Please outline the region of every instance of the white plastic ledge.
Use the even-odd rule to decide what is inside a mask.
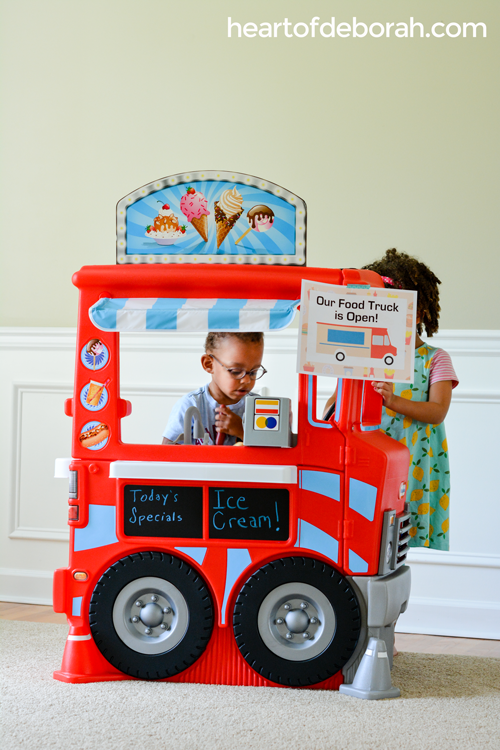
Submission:
[[[110,464],[109,478],[183,480],[227,482],[258,482],[274,484],[297,484],[297,466],[289,466],[259,465],[251,464],[218,464],[167,462],[115,461]]]

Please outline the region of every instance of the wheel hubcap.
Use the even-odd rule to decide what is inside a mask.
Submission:
[[[259,610],[258,619],[259,632],[266,646],[275,654],[291,661],[302,661],[311,659],[323,652],[331,642],[336,630],[336,616],[329,600],[319,589],[304,583],[297,582],[279,586],[266,596]]]
[[[174,585],[163,579],[157,578],[141,578],[133,581],[124,587],[116,598],[113,610],[113,623],[117,634],[124,643],[135,651],[146,654],[157,654],[164,653],[177,646],[186,633],[189,622],[188,607],[183,595]]]

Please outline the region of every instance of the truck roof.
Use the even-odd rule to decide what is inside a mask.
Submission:
[[[178,264],[170,263],[163,265],[157,264],[145,265],[85,266],[73,275],[73,284],[81,290],[93,291],[100,296],[117,297],[184,297],[197,298],[222,297],[230,299],[249,297],[256,299],[300,299],[302,279],[335,285],[360,284],[383,287],[383,283],[378,274],[368,270],[346,269],[332,269],[291,266],[241,266],[234,264],[225,266],[204,264]]]

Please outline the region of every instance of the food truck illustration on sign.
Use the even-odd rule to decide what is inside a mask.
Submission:
[[[339,362],[345,361],[346,357],[363,357],[383,360],[386,365],[392,365],[397,354],[397,348],[392,346],[387,328],[368,328],[332,326],[328,323],[318,323],[317,342],[317,352],[322,353],[332,353]]]
[[[131,404],[120,395],[120,333],[125,331],[192,330],[279,330],[292,321],[304,277],[323,284],[346,285],[360,283],[383,286],[377,274],[365,271],[229,263],[223,270],[217,264],[152,263],[83,268],[72,277],[80,296],[74,394],[64,407],[73,420],[72,458],[57,461],[57,475],[69,477],[70,558],[68,567],[56,571],[54,578],[54,610],[66,613],[70,627],[62,664],[54,678],[68,682],[138,679],[239,685],[338,688],[344,683],[352,683],[371,638],[377,638],[391,663],[395,621],[408,604],[410,575],[406,561],[409,524],[405,495],[409,450],[375,429],[381,417],[381,400],[367,382],[339,379],[335,411],[327,421],[316,414],[316,375],[298,374],[297,434],[290,430],[290,400],[279,395],[246,398],[244,446],[126,444],[121,438],[121,421],[131,413]],[[92,402],[107,395],[94,420],[89,419],[88,382],[94,382]],[[100,369],[94,374],[93,354],[87,357],[89,342],[99,342]]]

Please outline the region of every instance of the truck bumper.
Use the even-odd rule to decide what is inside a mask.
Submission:
[[[347,683],[352,683],[358,666],[365,651],[370,637],[382,638],[386,643],[391,669],[393,656],[394,628],[399,615],[405,611],[408,605],[411,585],[411,575],[409,566],[404,565],[393,573],[386,576],[353,576],[349,578],[357,594],[362,614],[362,627],[357,648],[350,660],[343,669],[344,678]]]

